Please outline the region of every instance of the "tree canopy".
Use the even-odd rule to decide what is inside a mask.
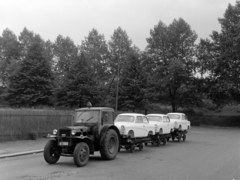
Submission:
[[[118,96],[120,109],[133,111],[150,109],[153,104],[158,103],[171,106],[173,111],[177,111],[180,106],[190,108],[203,106],[206,99],[212,101],[217,108],[227,104],[240,103],[240,18],[240,4],[238,0],[235,5],[229,4],[222,18],[217,19],[221,26],[221,32],[213,31],[209,38],[197,40],[197,34],[183,18],[175,19],[168,25],[160,20],[150,31],[150,36],[146,38],[147,46],[144,51],[139,50],[132,42],[126,31],[119,27],[115,29],[108,42],[105,39],[104,35],[99,33],[94,27],[85,38],[80,45],[76,45],[71,38],[58,35],[53,42],[43,40],[40,35],[36,34],[25,27],[18,37],[7,27],[0,37],[0,101],[4,99],[12,106],[41,106],[70,107],[84,107],[87,101],[91,101],[94,106],[106,105],[116,107],[115,100]],[[115,94],[118,86],[119,94]]]

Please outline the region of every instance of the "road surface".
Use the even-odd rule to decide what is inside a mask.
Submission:
[[[240,129],[215,129],[199,127],[193,127],[188,134],[185,142],[168,142],[165,146],[161,145],[160,147],[154,146],[147,146],[140,152],[137,147],[135,152],[131,153],[125,150],[121,150],[114,161],[103,161],[98,153],[91,157],[88,163],[85,167],[81,168],[76,167],[71,157],[61,157],[57,164],[50,165],[45,162],[42,154],[36,154],[10,158],[0,159],[0,180],[73,180],[77,179],[82,180],[166,180],[240,180]]]

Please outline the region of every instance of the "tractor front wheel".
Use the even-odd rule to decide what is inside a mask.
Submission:
[[[79,142],[81,143],[78,143],[74,150],[73,158],[76,165],[76,166],[81,167],[85,166],[87,163],[89,159],[89,148],[88,144],[84,142]]]
[[[59,147],[60,148],[57,144],[57,141],[55,140],[51,140],[49,141],[48,141],[44,148],[44,158],[46,162],[50,164],[54,164],[59,160],[60,156],[60,151]]]

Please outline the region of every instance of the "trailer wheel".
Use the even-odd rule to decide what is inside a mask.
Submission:
[[[79,142],[81,143],[78,143],[74,150],[73,157],[74,161],[76,166],[81,167],[85,166],[87,163],[89,159],[89,148],[88,144],[84,142]]]
[[[163,139],[163,145],[165,145],[167,141],[166,139]]]
[[[186,139],[186,135],[184,134],[182,138],[184,142]]]
[[[178,142],[180,142],[181,136],[178,136],[177,140],[178,138]]]
[[[130,151],[131,153],[135,152],[135,145],[133,143],[130,147]]]
[[[58,149],[57,141],[53,140],[49,140],[51,141],[48,141],[44,148],[44,158],[46,162],[50,164],[54,164],[58,161],[60,157],[60,153]]]
[[[109,129],[106,134],[104,140],[103,146],[100,147],[100,153],[103,159],[107,160],[111,160],[115,158],[118,152],[119,148],[119,141],[118,136],[115,130],[111,129]]]

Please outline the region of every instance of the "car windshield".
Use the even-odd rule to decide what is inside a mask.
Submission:
[[[168,114],[167,116],[171,119],[181,119],[181,116],[178,114]]]
[[[134,122],[134,116],[127,116],[123,115],[125,116],[121,115],[123,116],[117,116],[117,119],[116,117],[115,122]]]
[[[147,116],[147,117],[150,122],[152,121],[161,122],[162,121],[162,117],[156,116]]]
[[[99,112],[100,111],[89,111],[85,110],[83,111],[79,111],[75,112],[75,122],[78,123],[94,123],[98,122]]]

